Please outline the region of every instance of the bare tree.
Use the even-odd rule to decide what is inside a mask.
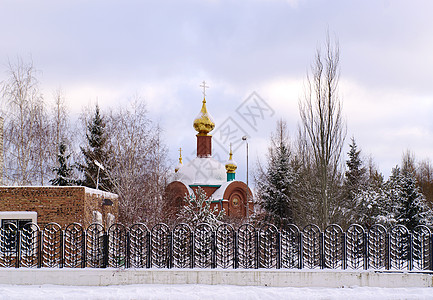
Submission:
[[[416,178],[416,183],[422,193],[425,197],[431,208],[433,205],[433,168],[430,160],[426,159],[419,162],[417,162],[416,158],[414,153],[407,149],[402,156],[401,167],[401,171],[404,172],[413,174]]]
[[[120,197],[120,215],[122,223],[129,224],[140,221],[152,224],[162,220],[164,216],[164,202],[163,195],[167,179],[167,150],[161,139],[161,130],[158,125],[154,125],[148,116],[144,102],[138,98],[129,103],[128,107],[121,107],[116,110],[112,110],[107,116],[106,122],[107,140],[110,156],[108,169],[109,176],[115,191]]]
[[[419,162],[418,167],[416,173],[416,177],[422,193],[424,194],[427,200],[430,207],[433,207],[433,166],[430,160],[426,159]]]
[[[32,156],[35,167],[36,168],[35,177],[33,184],[38,184],[42,186],[47,183],[48,178],[49,179],[52,172],[50,163],[52,158],[51,153],[49,146],[51,142],[50,121],[45,105],[46,104],[42,101],[38,103],[35,116],[36,117],[35,130],[35,136],[34,143],[32,149]]]
[[[323,227],[335,220],[338,208],[339,194],[338,187],[341,183],[341,155],[346,133],[346,126],[342,116],[342,104],[338,96],[339,68],[339,47],[337,42],[332,44],[328,34],[323,55],[319,48],[311,68],[311,74],[307,75],[306,87],[304,97],[299,103],[301,121],[300,136],[305,161],[313,173],[310,177],[311,181],[310,192],[314,193],[313,198],[320,212],[316,221],[320,223]]]
[[[2,85],[2,95],[5,105],[5,128],[4,132],[6,176],[8,183],[25,185],[37,182],[43,185],[47,174],[46,162],[47,156],[46,144],[48,136],[47,132],[48,126],[48,121],[43,97],[39,90],[38,80],[36,78],[36,71],[32,62],[26,64],[19,58],[16,63],[9,62],[8,69],[8,78]]]
[[[52,141],[57,150],[62,141],[69,140],[71,136],[69,130],[70,125],[69,122],[69,117],[64,95],[63,91],[59,88],[53,92],[54,104],[52,111],[52,120],[51,131],[53,136]]]
[[[74,148],[75,134],[72,129],[69,117],[69,113],[63,90],[59,88],[53,92],[54,105],[51,107],[50,122],[50,131],[49,133],[50,139],[47,145],[49,152],[49,165],[51,173],[51,178],[50,182],[52,182],[61,168],[59,157],[66,156],[70,157],[72,163],[77,154]],[[70,178],[78,178],[77,169],[71,166],[70,174]],[[69,154],[64,153],[60,153],[65,150]]]

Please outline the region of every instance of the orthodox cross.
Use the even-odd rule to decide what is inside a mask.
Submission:
[[[182,150],[183,149],[179,148],[179,152],[180,154],[179,158],[179,162],[182,163],[182,155],[181,157]]]
[[[210,86],[206,86],[205,80],[204,82],[203,80],[202,85],[199,86],[203,88],[203,93],[204,99],[206,96],[206,92],[205,92],[207,87],[208,89],[209,87]]]

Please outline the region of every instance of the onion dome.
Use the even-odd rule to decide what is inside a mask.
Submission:
[[[233,157],[232,148],[230,144],[230,146],[229,159],[225,165],[225,166],[227,173],[235,173],[236,168],[237,170],[237,165],[235,161],[233,160],[232,155]]]
[[[207,111],[205,97],[203,100],[203,104],[200,112],[196,119],[194,120],[193,125],[194,129],[198,132],[198,135],[203,136],[207,136],[209,132],[210,132],[214,129],[215,125],[211,116]]]
[[[181,152],[181,148],[179,148],[179,152],[180,154],[179,158],[179,162],[175,169],[175,172],[178,172],[181,167],[183,166]]]

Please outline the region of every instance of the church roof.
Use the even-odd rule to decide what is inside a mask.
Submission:
[[[174,175],[173,181],[174,180],[180,181],[188,185],[220,185],[226,182],[226,173],[225,166],[221,163],[211,157],[197,157],[186,164],[180,167],[178,171]]]

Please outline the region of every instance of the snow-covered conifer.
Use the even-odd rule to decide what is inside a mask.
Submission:
[[[359,214],[359,223],[370,227],[374,223],[379,223],[388,226],[393,226],[398,224],[405,225],[410,231],[419,224],[431,225],[433,220],[433,212],[427,205],[425,197],[420,191],[413,173],[409,171],[402,171],[398,166],[393,169],[389,178],[383,186],[376,188],[371,186],[363,191],[359,191],[355,196],[356,204],[356,209]]]
[[[211,200],[207,198],[207,196],[203,189],[199,187],[196,191],[196,193],[190,196],[185,194],[184,200],[185,204],[179,212],[178,217],[179,221],[183,222],[189,225],[194,228],[201,223],[206,223],[212,226],[215,226],[221,223],[221,221],[225,213],[224,209],[219,211],[215,206],[212,210],[211,207]]]
[[[56,176],[57,177],[51,180],[50,179],[50,183],[55,186],[70,186],[76,184],[76,181],[71,178],[73,168],[69,165],[68,161],[71,155],[72,154],[66,155],[66,145],[64,141],[61,141],[59,147],[58,160],[59,166],[55,168],[53,168],[53,172],[55,172]]]
[[[264,217],[265,221],[273,223],[278,226],[294,222],[295,206],[294,201],[294,192],[297,182],[297,169],[291,159],[292,157],[287,132],[286,123],[280,120],[277,124],[277,134],[271,137],[271,146],[269,147],[267,165],[265,168],[259,166],[259,171],[256,177],[257,186],[259,201],[260,205],[264,212]]]
[[[91,121],[88,121],[86,125],[87,129],[86,136],[88,144],[87,147],[81,147],[81,151],[85,159],[85,164],[81,164],[79,168],[83,171],[84,179],[82,182],[83,185],[88,187],[95,188],[98,180],[98,171],[99,173],[99,188],[103,190],[110,191],[112,190],[112,183],[111,183],[107,173],[101,169],[98,170],[98,166],[95,164],[95,160],[100,163],[106,168],[108,168],[109,153],[106,146],[107,138],[105,130],[105,126],[106,126],[104,118],[100,114],[99,106],[96,104],[94,116]]]

